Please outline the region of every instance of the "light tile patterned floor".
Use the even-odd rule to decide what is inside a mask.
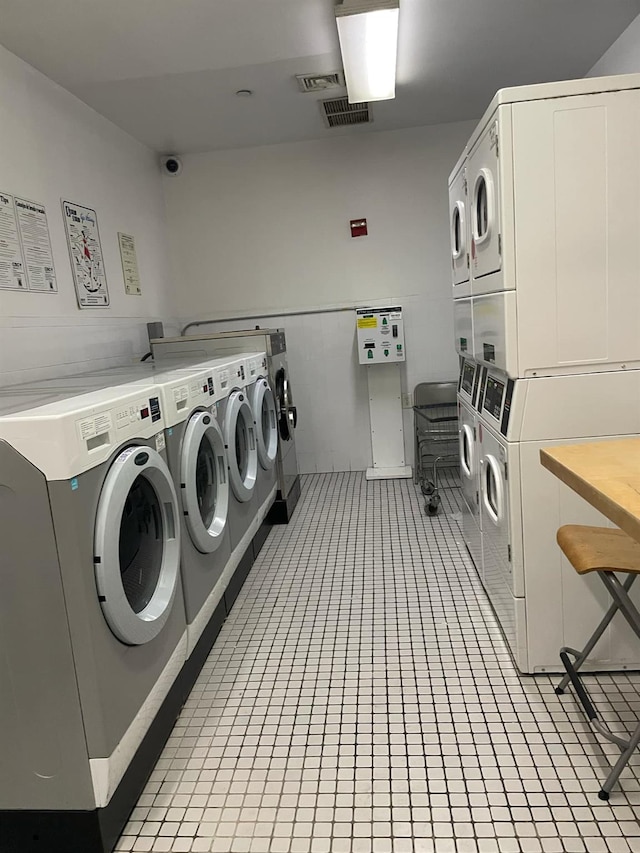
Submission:
[[[633,765],[609,805],[597,799],[603,754],[586,727],[572,697],[556,698],[549,677],[520,677],[514,669],[474,569],[460,541],[455,490],[445,489],[440,516],[427,519],[419,489],[407,481],[367,483],[361,473],[305,476],[303,497],[292,524],[273,530],[213,650],[119,845],[121,851],[215,851],[219,853],[559,853],[640,851],[640,786]],[[640,711],[637,676],[600,677],[594,697],[604,693],[614,705],[608,719],[632,721]]]

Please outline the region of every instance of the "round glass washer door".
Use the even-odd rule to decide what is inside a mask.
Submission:
[[[221,544],[228,517],[229,495],[229,484],[227,476],[227,457],[223,435],[215,417],[208,411],[199,411],[191,417],[186,427],[181,450],[181,488],[183,509],[187,528],[194,545],[203,553],[213,553]]]
[[[277,454],[278,444],[277,415],[274,395],[268,381],[263,377],[258,377],[253,390],[252,405],[256,428],[256,438],[258,457],[260,464],[264,470],[269,470],[274,466]]]
[[[236,389],[229,396],[226,409],[224,423],[224,435],[227,454],[230,484],[236,498],[243,503],[250,500],[254,491],[257,478],[258,458],[256,442],[256,432],[253,414],[245,393]]]
[[[94,536],[94,555],[97,589],[103,612],[110,629],[119,640],[130,645],[140,645],[150,641],[159,634],[170,615],[179,579],[180,538],[177,500],[170,472],[162,457],[151,447],[136,445],[123,450],[113,462],[104,481],[98,504]]]

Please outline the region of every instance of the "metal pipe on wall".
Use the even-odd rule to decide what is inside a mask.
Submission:
[[[322,314],[338,313],[345,311],[355,311],[357,307],[367,307],[365,306],[343,306],[335,307],[275,312],[271,313],[262,313],[254,315],[247,315],[192,321],[185,325],[179,334],[184,337],[189,329],[205,325],[231,322],[259,320],[269,318],[276,318],[294,316],[304,316]]]

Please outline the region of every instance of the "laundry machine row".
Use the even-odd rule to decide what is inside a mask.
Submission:
[[[609,522],[539,464],[540,449],[562,442],[598,440],[640,434],[640,372],[636,370],[515,380],[499,371],[462,359],[459,389],[461,466],[463,501],[463,535],[518,668],[525,673],[562,671],[558,650],[568,642],[585,641],[610,604],[605,592],[587,576],[578,578],[556,545],[556,530],[566,522],[610,526]],[[613,623],[590,659],[592,670],[637,669],[640,665],[636,638],[624,623]]]
[[[628,189],[640,185],[640,152],[635,142],[640,130],[640,74],[557,82],[499,90],[474,131],[449,180],[452,279],[455,308],[456,344],[459,353],[517,378],[621,369],[640,365],[638,258],[627,249],[635,244],[640,225],[640,195]]]
[[[275,402],[258,379],[266,367],[264,353],[162,372],[150,367],[108,371],[13,389],[0,395],[0,533],[3,543],[4,593],[0,600],[0,631],[7,654],[2,657],[3,683],[14,685],[0,709],[4,785],[0,780],[0,850],[103,851],[112,849],[265,536],[261,529],[276,492],[274,466]],[[232,470],[255,456],[253,491],[261,484],[251,519],[231,544]],[[228,398],[234,394],[260,402],[259,419],[250,412],[240,426],[229,414]]]
[[[275,466],[278,490],[276,500],[269,517],[273,523],[288,523],[295,509],[300,495],[300,480],[296,453],[295,432],[297,421],[297,409],[294,402],[287,355],[286,337],[283,329],[257,329],[237,330],[226,332],[203,333],[174,337],[152,339],[150,343],[153,356],[159,366],[167,362],[174,363],[177,358],[186,358],[192,360],[241,354],[264,349],[267,359],[267,371],[263,378],[269,382],[275,396],[278,441]]]

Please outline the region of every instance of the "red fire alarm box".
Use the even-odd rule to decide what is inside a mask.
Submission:
[[[350,221],[351,236],[354,237],[366,236],[368,234],[367,227],[367,221],[365,217],[361,219],[355,219]]]

